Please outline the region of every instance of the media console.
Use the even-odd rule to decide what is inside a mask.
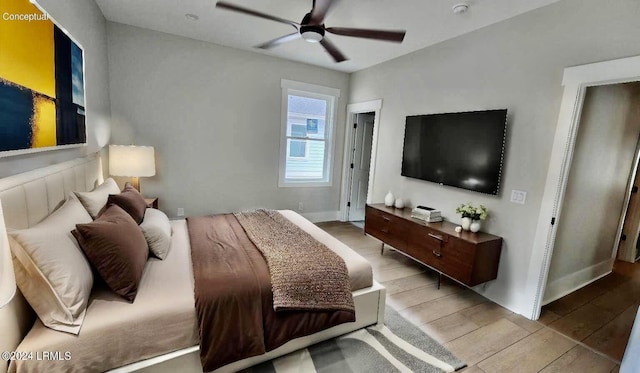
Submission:
[[[381,255],[384,250],[384,245],[388,244],[397,250],[420,263],[463,284],[471,287],[495,279],[497,275],[502,243],[502,237],[480,232],[474,233],[464,231],[460,233],[455,232],[456,225],[446,221],[434,223],[428,223],[411,217],[411,210],[407,208],[401,209],[386,207],[382,204],[366,205],[365,222],[365,233],[370,235],[382,241]]]

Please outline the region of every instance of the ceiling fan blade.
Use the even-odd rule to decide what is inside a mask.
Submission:
[[[332,56],[336,63],[342,62],[348,59],[339,51],[339,50],[336,46],[325,37],[320,42],[327,52]]]
[[[319,25],[323,24],[325,18],[329,10],[334,2],[334,0],[314,0],[314,4],[313,8],[311,12],[310,20],[310,24]]]
[[[289,20],[274,16],[263,13],[239,6],[222,1],[216,2],[216,7],[241,13],[257,17],[274,21],[291,25],[297,29],[300,25],[297,23]]]
[[[256,48],[265,49],[269,49],[285,43],[291,41],[292,41],[301,37],[300,33],[296,32],[291,34],[283,36],[277,38],[257,46],[256,47]]]
[[[324,29],[328,32],[333,34],[353,37],[364,38],[386,41],[401,43],[403,41],[406,31],[402,30],[386,30],[364,29],[351,28],[335,27],[331,27]]]

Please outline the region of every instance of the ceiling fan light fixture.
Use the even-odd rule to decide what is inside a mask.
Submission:
[[[321,41],[324,37],[325,31],[323,25],[314,25],[302,24],[300,28],[300,33],[303,39],[308,42],[313,43],[317,43]]]
[[[316,43],[320,42],[323,38],[323,35],[317,32],[312,30],[308,30],[301,33],[302,38],[306,41],[312,43]]]

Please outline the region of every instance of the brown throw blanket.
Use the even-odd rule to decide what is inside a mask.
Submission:
[[[292,339],[312,334],[339,324],[355,321],[355,313],[351,311],[274,311],[272,288],[269,271],[265,259],[246,234],[243,228],[232,214],[187,218],[195,283],[195,300],[199,326],[201,360],[204,371],[210,371],[239,360],[271,351]]]
[[[262,253],[268,265],[272,284],[274,309],[278,311],[285,310],[338,310],[355,311],[346,264],[342,258],[275,210],[257,210],[248,212],[239,212],[234,214],[251,240]]]

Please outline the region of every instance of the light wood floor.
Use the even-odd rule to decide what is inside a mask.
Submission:
[[[622,359],[640,302],[640,265],[617,261],[614,266],[613,273],[593,283],[543,307],[543,316],[548,323],[549,327],[586,345],[618,361]]]
[[[547,325],[555,315],[548,313],[539,321],[532,321],[513,313],[470,290],[444,277],[440,290],[436,288],[437,275],[386,246],[384,255],[380,255],[381,242],[364,234],[362,230],[349,223],[329,222],[318,225],[365,257],[372,265],[375,279],[387,288],[387,303],[468,364],[465,373],[525,372],[618,372],[619,361],[596,351],[589,344],[564,336]],[[610,333],[599,338],[603,340],[609,337]]]

